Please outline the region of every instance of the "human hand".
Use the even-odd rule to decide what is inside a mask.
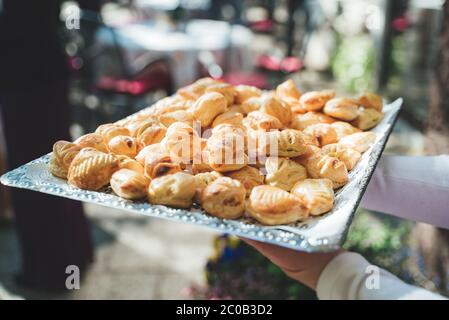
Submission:
[[[290,277],[302,283],[315,290],[321,273],[329,262],[337,255],[343,252],[343,250],[338,250],[334,252],[326,253],[306,253],[293,250],[244,238],[241,238],[242,241],[253,247],[272,262],[279,267]]]

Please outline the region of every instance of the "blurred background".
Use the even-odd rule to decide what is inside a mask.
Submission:
[[[53,141],[67,137],[73,139],[96,128],[101,123],[112,122],[137,111],[201,77],[210,76],[235,84],[248,84],[268,89],[291,77],[303,92],[313,89],[335,89],[339,94],[352,95],[367,90],[379,92],[387,99],[404,98],[403,110],[385,151],[389,154],[416,155],[442,151],[429,150],[429,144],[447,143],[445,134],[433,134],[429,140],[428,117],[444,69],[436,63],[443,50],[439,36],[445,37],[444,1],[390,0],[203,0],[39,1],[0,0],[0,100],[3,128],[0,156],[1,173],[48,152]],[[283,275],[279,269],[237,239],[198,227],[135,215],[91,205],[85,205],[0,187],[0,298],[49,299],[203,299],[316,299],[314,293]],[[448,295],[448,233],[426,225],[413,223],[360,209],[346,241],[345,248],[362,253],[368,260],[385,268],[406,281]],[[82,267],[83,279],[79,290],[61,290],[60,283],[66,276],[60,267],[74,262]]]

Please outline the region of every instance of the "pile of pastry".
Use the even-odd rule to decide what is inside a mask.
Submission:
[[[348,182],[348,174],[376,139],[375,133],[368,131],[382,120],[383,99],[374,93],[365,93],[356,98],[337,97],[334,91],[326,90],[301,93],[291,79],[271,91],[263,91],[255,87],[243,85],[235,86],[209,78],[203,78],[186,87],[179,89],[175,95],[163,99],[134,115],[115,123],[100,125],[95,132],[84,135],[73,142],[59,141],[54,144],[49,169],[53,175],[68,180],[69,184],[82,189],[98,191],[110,186],[115,194],[128,200],[146,200],[150,203],[188,209],[195,201],[209,214],[220,218],[235,219],[245,215],[267,225],[288,224],[325,213],[333,209],[334,191]]]

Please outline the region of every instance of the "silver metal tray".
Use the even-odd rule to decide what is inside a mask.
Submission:
[[[82,190],[67,184],[66,181],[52,176],[47,169],[50,153],[5,174],[0,179],[1,183],[8,186],[27,189],[58,196],[124,210],[145,215],[196,224],[214,229],[224,233],[232,234],[307,252],[319,252],[337,250],[344,241],[353,217],[395,123],[403,100],[400,98],[384,107],[385,116],[381,123],[372,130],[377,134],[376,142],[369,150],[364,153],[361,160],[349,174],[349,182],[336,193],[334,209],[323,216],[310,218],[303,222],[281,226],[264,226],[250,219],[229,220],[212,217],[208,215],[199,207],[194,206],[189,210],[171,208],[160,205],[153,205],[143,202],[134,202],[123,199],[113,194],[110,189],[99,192]]]

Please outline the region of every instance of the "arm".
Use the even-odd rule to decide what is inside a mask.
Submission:
[[[306,253],[246,239],[241,239],[255,248],[283,270],[287,275],[317,291],[319,299],[445,299],[444,297],[414,286],[408,285],[393,275],[379,268],[378,278],[373,282],[374,286],[370,286],[371,265],[359,254],[341,251],[326,253]]]
[[[434,225],[434,226],[449,229],[449,154],[439,156],[384,156],[379,163],[361,203],[361,207],[371,210],[387,213],[398,217]]]

